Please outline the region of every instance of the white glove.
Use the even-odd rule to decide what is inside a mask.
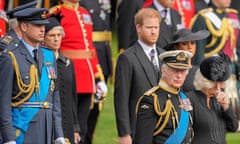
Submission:
[[[14,141],[10,141],[3,143],[4,144],[16,144],[16,142]]]
[[[55,140],[54,144],[66,144],[65,139],[64,141],[64,137],[59,137]]]
[[[98,83],[97,81],[96,90],[96,94],[98,94],[102,95],[106,94],[108,90],[107,87],[106,83],[103,81],[99,81]]]

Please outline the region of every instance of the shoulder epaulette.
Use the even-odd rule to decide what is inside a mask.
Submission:
[[[201,10],[196,14],[202,15],[208,12],[212,12],[213,10],[213,8],[206,8]]]
[[[58,5],[57,5],[49,9],[49,14],[52,14],[53,13],[62,7],[62,5],[60,4]]]
[[[5,35],[2,39],[1,37],[0,43],[1,42],[7,45],[11,43],[13,41],[13,37],[9,35]]]
[[[230,8],[226,8],[226,12],[229,13],[233,13],[238,14],[238,11],[236,9]]]
[[[145,92],[144,95],[149,96],[153,94],[151,93],[153,93],[159,89],[159,86],[154,86],[154,87]]]

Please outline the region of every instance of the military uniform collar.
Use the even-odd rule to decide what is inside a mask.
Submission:
[[[179,93],[179,89],[176,89],[168,85],[166,81],[165,83],[165,81],[161,79],[158,85],[160,86],[160,88],[172,94],[176,94],[175,95]]]
[[[62,6],[69,9],[76,10],[78,8],[79,4],[80,3],[74,3],[66,1],[63,1],[63,2]]]

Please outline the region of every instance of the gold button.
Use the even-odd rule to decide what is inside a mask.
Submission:
[[[47,102],[43,102],[43,108],[48,109],[49,107],[49,103]]]

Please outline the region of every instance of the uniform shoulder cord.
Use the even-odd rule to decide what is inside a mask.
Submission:
[[[211,34],[212,34],[212,38],[210,42],[206,45],[206,48],[211,48],[215,44],[219,37],[221,37],[221,41],[220,41],[218,46],[213,50],[205,54],[204,57],[208,57],[213,55],[219,52],[224,46],[227,39],[227,36],[230,35],[231,41],[231,46],[233,46],[236,40],[234,36],[234,30],[229,22],[228,18],[223,18],[221,22],[222,22],[221,27],[218,29],[214,28],[213,24],[212,24],[211,20],[210,20],[204,15],[208,12],[213,12],[213,10],[212,8],[208,8],[208,9],[201,10],[198,14],[195,15],[191,21],[190,26],[191,29],[193,26],[193,25],[198,17],[201,16],[203,17],[206,23],[206,25]]]
[[[149,94],[149,91],[144,94],[145,95],[140,97],[140,98],[137,103],[136,108],[136,113],[137,115],[139,105],[144,96],[151,96],[153,97],[153,102],[154,110],[159,117],[159,118],[156,124],[155,129],[153,136],[155,136],[161,133],[166,126],[171,116],[173,125],[173,129],[175,130],[176,128],[176,124],[177,126],[179,122],[178,119],[178,115],[176,110],[174,106],[169,98],[166,100],[166,104],[164,109],[162,112],[160,106],[158,96],[154,91],[159,88],[159,86],[155,86],[157,87],[153,87],[150,91],[151,91]],[[163,122],[162,120],[165,115],[165,119]],[[160,125],[161,123],[161,127]]]
[[[8,53],[10,56],[12,60],[12,61],[16,76],[18,88],[19,88],[19,92],[14,97],[13,95],[12,100],[16,100],[18,98],[23,94],[26,94],[26,96],[20,100],[16,102],[13,102],[11,103],[12,107],[16,107],[22,104],[28,100],[32,95],[35,89],[38,94],[39,90],[39,84],[38,75],[38,71],[35,65],[32,64],[30,67],[30,80],[29,84],[25,84],[22,79],[19,69],[19,68],[15,55],[14,56],[13,52],[9,51]]]

